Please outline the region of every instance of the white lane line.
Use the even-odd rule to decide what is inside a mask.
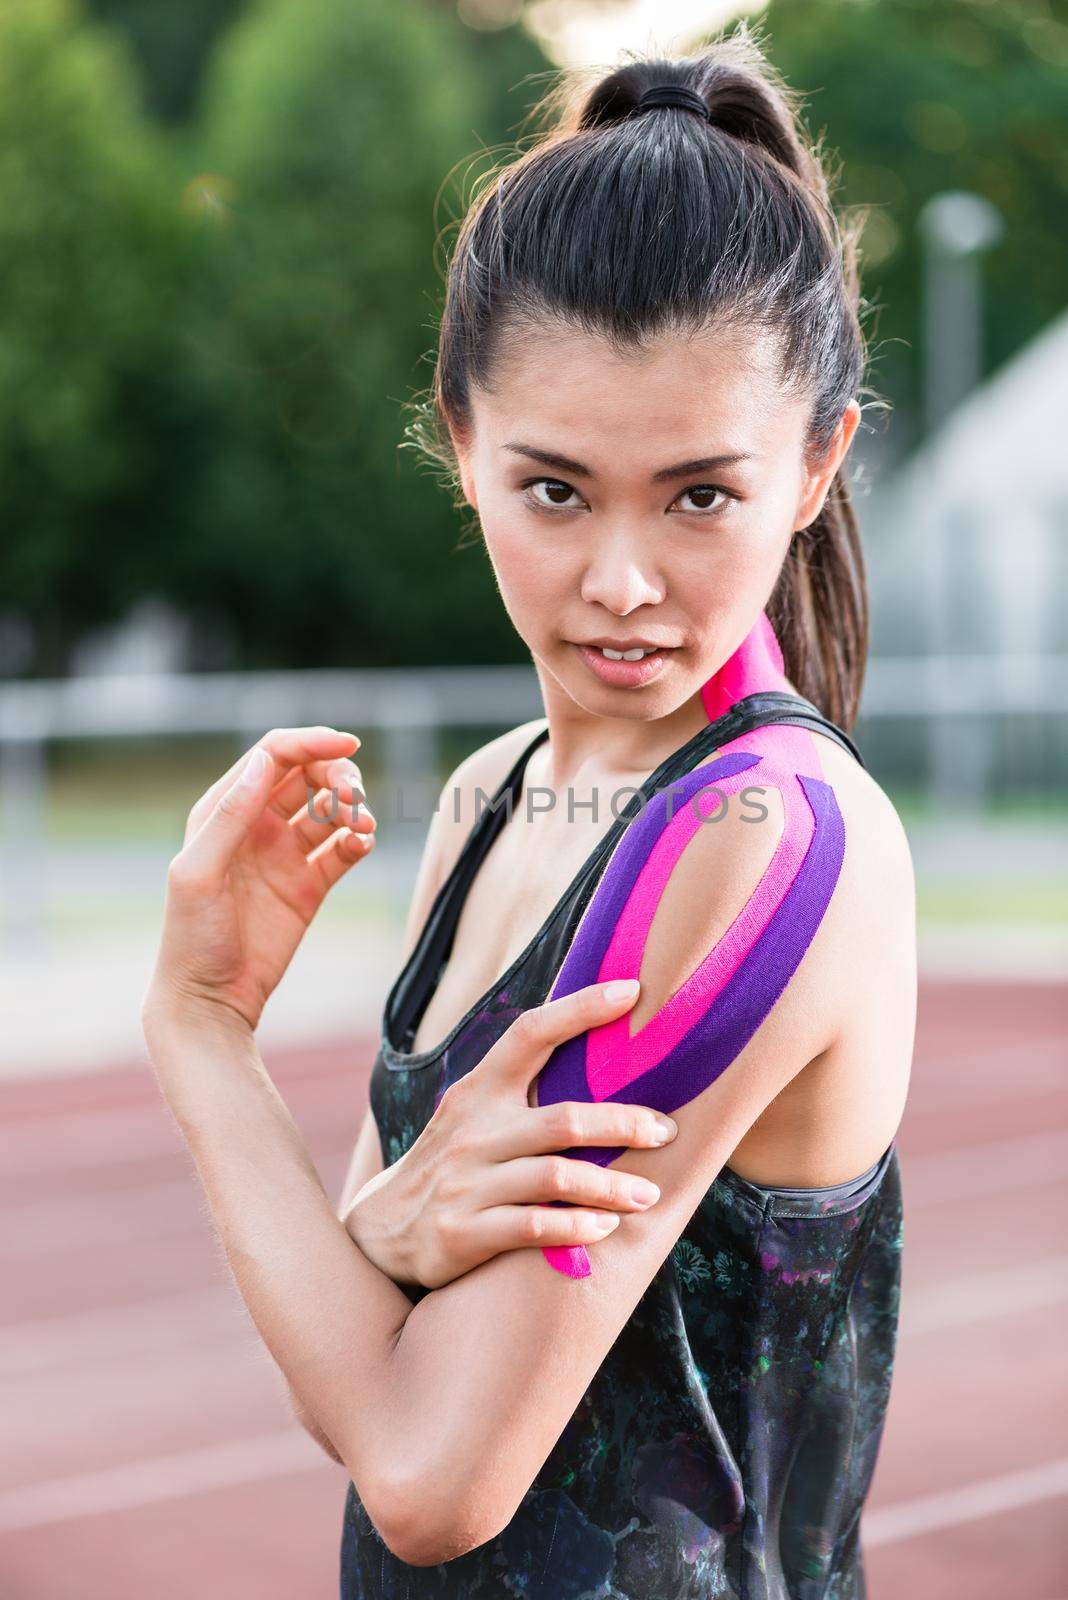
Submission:
[[[180,1153],[186,1147],[168,1115],[161,1096],[160,1106],[108,1108],[15,1121],[0,1129],[0,1168],[7,1176],[54,1173],[79,1168],[119,1165]]]
[[[0,1170],[7,1178],[128,1164],[186,1153],[185,1145],[161,1097],[150,1105],[107,1107],[0,1122]],[[340,1119],[351,1125],[353,1140],[358,1132],[361,1112],[355,1085],[331,1078],[297,1080],[279,1085],[303,1130],[334,1132]]]
[[[903,1201],[907,1219],[908,1213],[927,1206],[987,1196],[993,1196],[1052,1183],[1063,1182],[1068,1174],[1068,1133],[1058,1130],[907,1156],[901,1161]]]
[[[80,1196],[73,1195],[47,1199],[7,1208],[0,1237],[0,1256],[9,1260],[74,1251],[83,1257],[88,1250],[202,1230],[210,1226],[210,1214],[201,1188],[192,1174],[188,1177],[150,1186],[139,1186]]]
[[[1016,1047],[1004,1040],[981,1049],[968,1050],[948,1041],[929,1046],[925,1043],[914,1054],[912,1071],[918,1076],[927,1076],[933,1071],[944,1077],[956,1073],[971,1075],[990,1066],[1004,1066],[1011,1058]],[[1025,1074],[1038,1066],[1043,1070],[1048,1066],[1063,1068],[1064,1043],[1056,1024],[1051,1022],[1048,1030],[1027,1040]],[[1026,1074],[1018,1084],[1016,1076],[1006,1074],[1000,1081],[1006,1089],[1006,1098],[1017,1098],[1017,1088],[1025,1093],[1063,1086],[1063,1073],[1058,1071],[1052,1084],[1036,1086]]]
[[[1068,1494],[1068,1457],[935,1494],[926,1495],[862,1513],[861,1540],[865,1548],[900,1542],[970,1521],[993,1516]]]
[[[1018,1264],[1002,1270],[975,1274],[949,1280],[910,1294],[906,1282],[901,1293],[900,1331],[903,1338],[1050,1307],[1068,1300],[1068,1255]]]
[[[87,1516],[136,1509],[146,1505],[335,1465],[301,1429],[289,1429],[251,1438],[140,1461],[0,1492],[0,1533],[18,1532]]]
[[[260,1337],[235,1287],[218,1287],[178,1292],[112,1306],[23,1321],[0,1328],[0,1381],[65,1365],[80,1366],[174,1348],[209,1339],[241,1338],[258,1343]]]

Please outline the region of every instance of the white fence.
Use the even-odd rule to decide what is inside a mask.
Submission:
[[[0,684],[0,860],[7,939],[34,940],[42,925],[45,838],[46,748],[50,740],[232,733],[244,746],[272,727],[324,722],[365,734],[379,770],[379,793],[394,794],[435,781],[442,728],[503,728],[543,714],[539,687],[532,667],[504,667],[93,676]],[[958,656],[874,659],[868,666],[862,708],[862,724],[885,717],[923,718],[927,728],[928,780],[941,799],[981,804],[997,715],[1050,715],[1063,749],[1063,716],[1068,703],[1068,655]]]

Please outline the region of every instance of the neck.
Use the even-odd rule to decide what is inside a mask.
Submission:
[[[761,692],[796,692],[785,676],[784,658],[766,611],[762,610],[752,628],[735,651],[722,666],[702,687],[700,694],[707,721],[712,721],[723,715],[738,700],[750,694]]]

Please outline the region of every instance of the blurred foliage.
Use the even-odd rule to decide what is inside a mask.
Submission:
[[[501,128],[501,89],[545,62],[521,36],[473,36],[448,9],[405,0],[387,7],[322,0],[272,0],[245,13],[213,58],[202,101],[200,156],[203,192],[200,272],[183,333],[211,422],[194,477],[196,500],[178,598],[191,604],[213,595],[243,665],[391,664],[521,659],[521,649],[494,591],[490,567],[479,546],[456,549],[459,520],[431,474],[415,472],[398,446],[411,392],[428,383],[438,297],[434,258],[436,195],[450,170]],[[446,192],[436,218],[443,225],[451,215]]]
[[[178,120],[188,116],[195,106],[202,78],[216,41],[247,0],[182,0],[181,5],[157,0],[87,0],[92,16],[121,30],[129,40],[141,69],[145,103],[154,115],[166,120]]]
[[[444,0],[194,0],[175,8],[150,0],[7,0],[0,10],[0,225],[6,291],[0,309],[0,477],[7,528],[0,552],[0,670],[61,674],[77,639],[151,593],[166,596],[193,619],[199,665],[298,666],[523,660],[479,545],[456,548],[462,522],[434,477],[400,450],[406,401],[429,383],[446,238],[487,152],[507,143],[544,87],[545,58],[521,27],[467,27]],[[870,380],[894,401],[898,435],[919,395],[917,212],[930,193],[959,186],[985,194],[1006,216],[1007,236],[985,261],[990,368],[1038,331],[1065,301],[1056,228],[1065,211],[1068,32],[1057,0],[773,0],[763,20],[771,59],[806,97],[806,121],[845,161],[840,201],[874,204],[865,237],[864,292],[880,309],[866,324],[876,355]],[[33,620],[33,650],[11,651],[22,617]]]
[[[875,308],[865,327],[873,347],[872,384],[895,403],[895,451],[915,442],[922,396],[921,277],[916,218],[926,201],[941,190],[967,189],[992,201],[1006,220],[1005,238],[984,257],[986,370],[995,370],[1064,307],[1066,297],[1061,248],[1054,242],[1068,215],[1068,9],[1063,0],[774,0],[761,15],[768,54],[791,86],[804,93],[803,118],[814,136],[825,130],[828,145],[844,163],[836,200],[847,205],[872,206],[862,244],[862,291]]]
[[[407,399],[428,382],[440,288],[435,232],[457,214],[455,190],[475,153],[508,137],[537,91],[522,81],[547,63],[522,31],[472,32],[450,8],[418,0],[337,5],[331,0],[267,0],[245,7],[219,41],[199,89],[194,123],[171,132],[146,115],[130,44],[70,0],[10,0],[0,11],[0,193],[6,279],[0,339],[1,476],[9,533],[0,556],[0,631],[21,614],[33,619],[34,650],[7,670],[61,674],[80,634],[117,618],[142,593],[166,596],[191,616],[200,665],[308,666],[523,659],[480,548],[456,549],[459,520],[435,480],[398,451]]]
[[[86,618],[115,618],[156,576],[152,536],[166,539],[171,476],[167,447],[174,321],[187,234],[174,206],[166,149],[139,114],[137,80],[124,53],[108,34],[78,29],[68,0],[7,0],[0,12],[0,255],[4,279],[0,303],[0,476],[6,532],[0,547],[0,595],[34,620],[39,671],[61,670],[72,636]]]

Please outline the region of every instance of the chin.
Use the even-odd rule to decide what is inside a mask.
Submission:
[[[654,722],[675,712],[699,690],[700,684],[684,684],[679,670],[670,666],[656,680],[643,685],[615,686],[597,681],[575,656],[572,648],[565,645],[557,658],[559,665],[548,669],[561,689],[587,715],[615,719]]]

